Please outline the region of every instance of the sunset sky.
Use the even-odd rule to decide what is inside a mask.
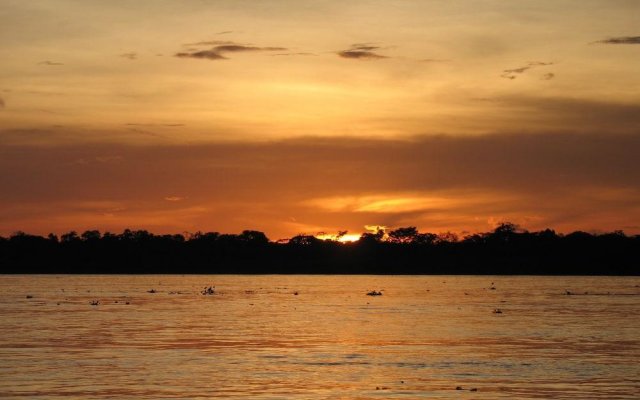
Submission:
[[[368,226],[417,226],[421,231],[465,233],[490,230],[500,221],[511,221],[531,230],[553,227],[561,232],[622,230],[640,234],[640,0],[436,1],[310,1],[176,0],[172,1],[0,0],[0,236],[19,231],[41,234],[92,229],[119,232],[126,227],[157,232],[262,230],[272,239],[342,230],[360,234]]]

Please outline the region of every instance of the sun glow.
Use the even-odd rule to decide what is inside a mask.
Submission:
[[[343,243],[347,243],[354,242],[360,239],[361,234],[345,234],[341,235],[337,234],[323,234],[325,233],[316,235],[316,238],[323,240],[328,240],[337,241]]]

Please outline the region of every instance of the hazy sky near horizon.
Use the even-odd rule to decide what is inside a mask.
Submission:
[[[529,1],[169,1],[0,0],[0,213],[0,235],[19,230],[36,233],[92,229],[119,231],[127,227],[163,232],[264,230],[272,240],[302,233],[347,229],[357,234],[367,225],[399,226],[414,225],[425,231],[471,232],[490,229],[499,221],[510,220],[532,229],[640,231],[640,2],[631,0]]]

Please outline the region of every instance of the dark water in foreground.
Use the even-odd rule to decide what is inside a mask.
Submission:
[[[543,399],[640,399],[640,278],[578,277],[328,276],[0,276],[0,398],[123,398],[150,399],[173,398],[235,398],[258,399],[323,398],[367,399],[412,398],[492,399],[497,398]],[[216,285],[216,295],[204,296],[199,293],[205,285]],[[365,296],[369,290],[382,290],[383,296]],[[565,295],[566,290],[582,295]]]

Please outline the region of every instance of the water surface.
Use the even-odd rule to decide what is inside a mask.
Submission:
[[[473,399],[511,398],[530,399],[640,399],[640,278],[617,277],[326,276],[160,276],[53,276],[0,276],[0,398],[132,398],[143,399],[190,398],[300,399],[305,398],[386,399],[394,398]],[[215,295],[201,295],[202,288],[215,285]],[[383,296],[366,296],[370,290],[381,290]]]

